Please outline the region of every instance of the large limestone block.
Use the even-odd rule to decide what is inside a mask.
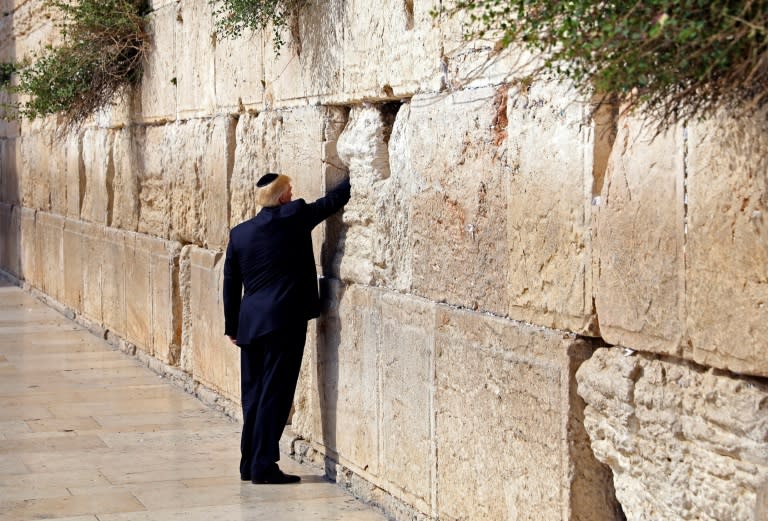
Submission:
[[[54,145],[53,129],[52,122],[48,120],[37,119],[32,121],[25,128],[20,141],[20,168],[19,172],[20,200],[24,206],[45,211],[50,210],[51,183],[50,175],[51,169],[51,150]]]
[[[20,202],[20,189],[19,166],[21,155],[21,139],[0,139],[0,167],[2,170],[2,175],[0,175],[0,200],[7,203],[16,204]]]
[[[261,108],[265,87],[264,78],[263,35],[246,31],[238,38],[234,39],[215,34],[214,62],[215,75],[215,102],[218,110],[224,109],[230,113],[240,111],[244,109]]]
[[[616,493],[628,520],[703,521],[761,521],[765,519],[764,500],[768,478],[768,387],[764,381],[741,377],[685,362],[638,353],[628,356],[621,348],[598,350],[578,371],[578,392],[587,402],[585,425],[592,441],[592,448],[597,458],[610,466],[613,473]]]
[[[144,169],[140,172],[139,189],[139,231],[179,241],[212,247],[222,247],[226,241],[229,219],[228,187],[233,165],[235,150],[235,117],[217,117],[212,119],[189,120],[147,129],[143,138],[148,151],[144,157]]]
[[[214,28],[211,2],[207,0],[188,0],[177,5],[177,12],[175,61],[176,66],[177,104],[178,114],[181,118],[212,115],[215,104],[215,66],[214,54],[216,38]]]
[[[20,207],[4,203],[0,203],[0,268],[16,276],[20,276],[20,259],[21,245],[19,244],[20,238]]]
[[[266,109],[315,102],[319,98],[336,100],[340,102],[349,101],[349,96],[338,94],[342,92],[343,70],[343,46],[345,34],[351,25],[345,23],[344,13],[345,3],[336,0],[311,4],[302,10],[300,16],[289,20],[289,26],[282,31],[282,39],[287,43],[277,52],[273,45],[273,34],[271,28],[260,34],[264,63],[263,78],[264,82],[263,101]]]
[[[181,243],[143,236],[137,240],[137,249],[146,248],[150,255],[151,317],[152,351],[153,355],[168,364],[177,365],[180,359],[183,316],[180,283],[180,258],[182,247]]]
[[[19,236],[20,254],[20,272],[21,278],[35,287],[40,287],[42,279],[37,261],[36,244],[36,211],[32,209],[24,207],[20,207],[20,232]]]
[[[553,82],[536,82],[526,88],[522,86],[499,90],[495,102],[498,114],[492,122],[491,137],[495,142],[504,142],[494,158],[512,170],[504,170],[504,183],[497,189],[506,191],[506,227],[508,254],[508,269],[506,281],[511,317],[547,326],[593,335],[597,333],[592,303],[591,250],[591,207],[594,135],[591,127],[586,122],[590,108],[581,102],[574,90]],[[487,188],[489,196],[494,189],[491,184]]]
[[[419,90],[438,91],[441,85],[441,57],[440,36],[430,12],[435,7],[433,2],[417,1],[383,0],[373,10],[370,3],[364,0],[356,0],[344,3],[344,17],[355,22],[346,24],[343,39],[343,90],[351,98],[391,98],[408,97]]]
[[[103,278],[114,275],[109,266],[104,264],[104,247],[106,246],[105,227],[99,224],[91,223],[83,223],[82,232],[82,255],[81,259],[83,288],[82,293],[82,314],[94,322],[101,324],[103,319]]]
[[[435,369],[436,375],[435,414],[437,449],[437,509],[440,519],[593,520],[615,519],[615,507],[610,494],[610,476],[586,448],[588,444],[579,420],[584,405],[575,394],[574,371],[592,350],[589,346],[571,336],[502,319],[440,306],[437,311],[435,341]]]
[[[147,17],[148,21],[147,28],[150,35],[150,47],[144,67],[140,89],[141,100],[140,104],[141,110],[135,117],[149,123],[162,122],[175,119],[177,110],[177,66],[176,39],[177,11],[176,2],[163,2],[162,5],[155,6],[155,10]]]
[[[231,343],[224,335],[224,325],[222,295],[222,287],[224,256],[222,252],[193,247],[188,248],[190,276],[189,275],[188,303],[185,307],[184,325],[189,328],[188,335],[188,345],[183,347],[191,358],[192,372],[194,379],[220,392],[228,399],[238,401],[240,394],[240,357],[239,348]]]
[[[62,303],[77,311],[82,312],[84,308],[84,299],[83,294],[85,286],[85,265],[87,258],[92,252],[85,251],[86,237],[89,231],[95,226],[78,220],[66,219],[64,224],[63,237],[63,261],[62,265],[63,277],[63,291],[61,299]]]
[[[378,342],[382,324],[381,309],[377,302],[376,294],[359,286],[352,286],[347,289],[337,282],[329,286],[331,306],[322,323],[324,335],[318,349],[318,379],[320,388],[320,408],[322,432],[316,433],[314,439],[329,449],[341,463],[359,471],[367,476],[381,476],[381,469],[379,448],[381,436],[378,417],[379,397],[378,368],[379,346]],[[345,326],[354,323],[354,328]]]
[[[86,182],[82,151],[82,133],[72,133],[67,136],[64,146],[66,147],[66,161],[59,167],[64,170],[59,172],[58,182],[63,184],[66,195],[66,208],[63,214],[72,219],[80,219],[85,186]]]
[[[178,153],[171,138],[171,134],[168,129],[173,129],[176,125],[161,125],[157,126],[148,126],[142,136],[137,134],[137,147],[144,150],[143,159],[143,167],[139,172],[139,209],[138,232],[168,239],[170,233],[171,225],[171,213],[170,174],[165,171],[169,166],[174,164],[172,156]]]
[[[102,320],[104,327],[122,337],[126,336],[126,326],[125,322],[126,316],[126,291],[131,289],[126,287],[130,282],[126,280],[126,254],[125,241],[129,234],[123,231],[105,227],[103,235],[104,241],[100,248],[102,260],[102,284],[101,288],[102,310]]]
[[[434,422],[432,414],[434,398],[435,305],[428,301],[392,292],[376,292],[381,310],[381,327],[378,347],[381,384],[381,404],[379,409],[381,430],[380,443],[381,476],[410,504],[414,504],[420,511],[429,511],[432,500],[432,492],[436,479],[436,463]]]
[[[110,222],[114,203],[113,194],[114,164],[112,152],[112,146],[114,139],[114,133],[106,129],[90,128],[84,131],[82,139],[82,158],[84,169],[84,183],[81,215],[81,219],[104,225]]]
[[[687,264],[686,279],[687,339],[693,360],[708,365],[768,377],[768,357],[765,340],[768,335],[768,175],[768,129],[764,110],[753,117],[735,121],[731,118],[721,117],[692,126],[690,131],[688,179],[688,222],[686,252]]]
[[[36,216],[35,233],[36,264],[40,278],[38,288],[55,299],[60,301],[63,291],[63,242],[64,217],[44,212],[38,212]]]
[[[112,185],[113,197],[113,205],[109,224],[113,227],[133,231],[137,230],[139,214],[139,181],[141,174],[142,162],[140,156],[143,151],[136,146],[142,142],[141,138],[137,139],[136,134],[143,133],[143,128],[138,126],[115,131],[112,146],[113,168],[114,169]]]
[[[593,268],[595,284],[594,293],[601,334],[608,343],[626,345],[636,349],[673,354],[680,353],[685,318],[684,193],[684,145],[682,128],[676,127],[664,134],[654,137],[654,130],[635,118],[623,117],[619,122],[618,133],[609,159],[602,192],[596,206]]]

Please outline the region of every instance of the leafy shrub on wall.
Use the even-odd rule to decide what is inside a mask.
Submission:
[[[301,8],[307,4],[309,0],[211,0],[210,2],[214,9],[217,30],[226,37],[235,38],[240,36],[244,30],[250,30],[256,32],[264,30],[271,26],[273,33],[273,43],[277,52],[285,43],[282,37],[283,31],[287,26],[289,21]]]
[[[664,128],[675,122],[706,116],[723,106],[742,112],[768,104],[768,0],[617,0],[610,2],[583,0],[556,1],[534,0],[458,0],[442,10],[451,15],[461,12],[468,13],[470,24],[466,31],[467,38],[488,37],[498,40],[502,48],[518,42],[544,58],[544,68],[575,82],[585,94],[594,91],[629,104],[630,109],[640,106]]]
[[[18,78],[10,90],[27,96],[27,100],[15,107],[17,116],[32,118],[62,113],[64,126],[79,124],[98,110],[112,104],[123,88],[139,81],[148,44],[148,37],[145,27],[145,16],[148,11],[147,0],[48,0],[46,4],[59,10],[62,15],[59,25],[64,42],[59,46],[48,46],[39,54],[20,64],[4,64],[10,70],[14,70]]]

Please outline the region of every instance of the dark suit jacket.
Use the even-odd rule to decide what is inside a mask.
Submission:
[[[238,346],[248,345],[259,337],[275,330],[317,317],[320,312],[316,269],[312,247],[311,232],[314,227],[344,206],[350,198],[350,187],[348,179],[319,200],[309,204],[300,199],[275,207],[265,207],[255,217],[238,225],[231,230],[224,267],[223,299],[225,318],[225,334],[237,339]]]

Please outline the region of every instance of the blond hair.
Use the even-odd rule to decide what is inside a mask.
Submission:
[[[257,189],[257,200],[258,204],[264,207],[274,207],[280,205],[279,198],[290,188],[291,178],[285,175],[279,174],[276,179],[265,186]]]

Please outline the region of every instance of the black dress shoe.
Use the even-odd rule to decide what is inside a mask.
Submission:
[[[241,480],[244,481],[251,481],[252,479],[252,477],[248,474],[241,474]]]
[[[251,481],[255,484],[287,484],[299,482],[301,478],[296,475],[284,474],[276,465],[258,476],[254,476]]]

